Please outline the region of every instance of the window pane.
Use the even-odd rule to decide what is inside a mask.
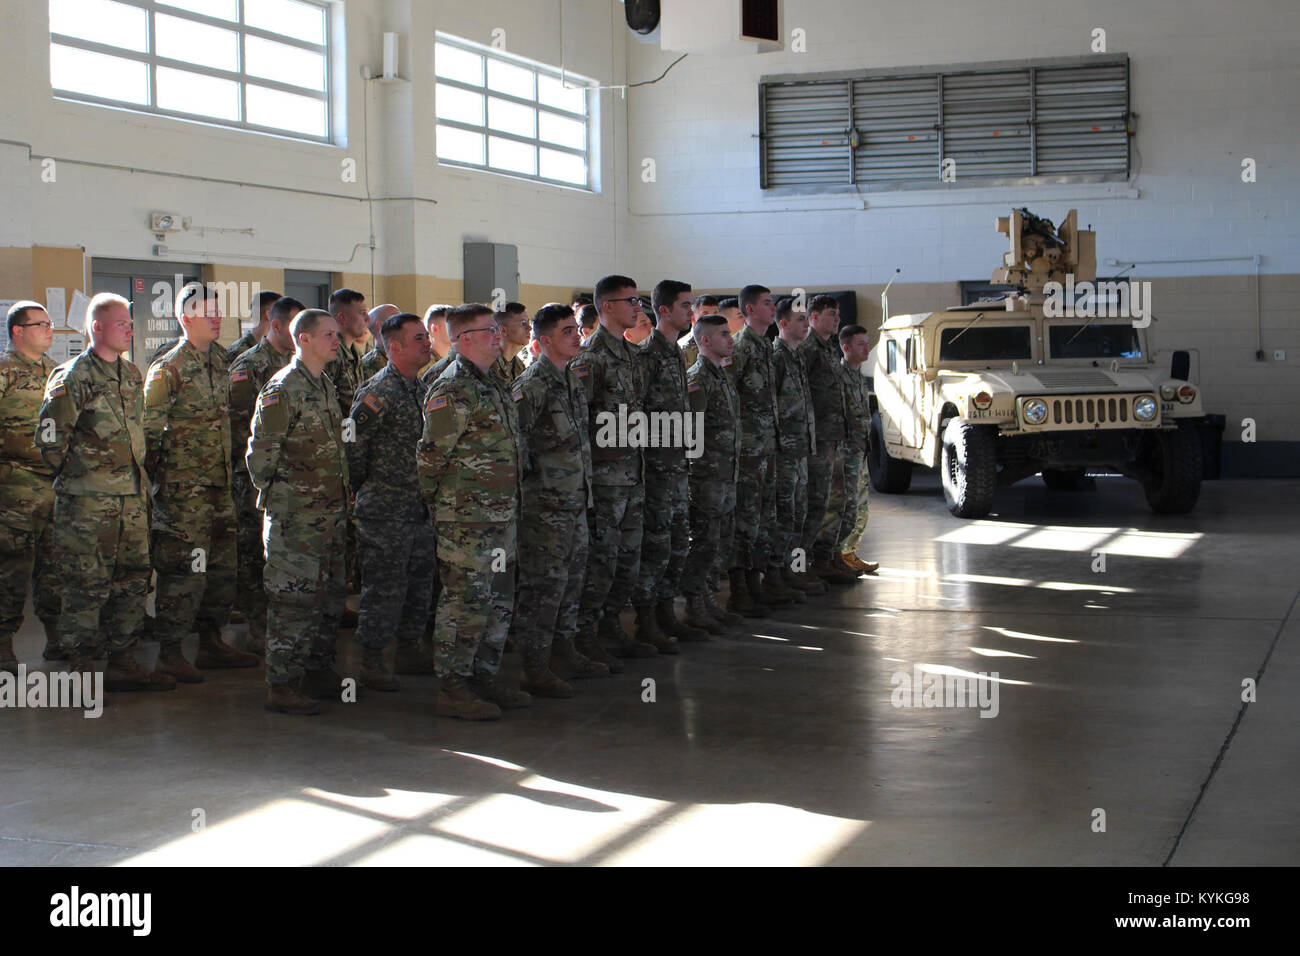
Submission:
[[[484,96],[445,84],[436,84],[436,114],[438,118],[480,126],[484,125]]]
[[[531,70],[501,61],[489,59],[488,64],[488,87],[492,90],[505,93],[525,99],[534,100],[534,74]]]
[[[234,71],[239,70],[238,37],[234,32],[159,13],[155,17],[155,51],[159,56],[213,68]]]
[[[265,88],[249,83],[246,88],[247,121],[254,124],[319,137],[326,137],[328,130],[325,100]]]
[[[482,56],[439,42],[435,47],[435,69],[436,75],[473,85],[482,86],[484,82],[484,69]]]
[[[537,174],[536,155],[537,150],[534,146],[496,137],[489,137],[489,166],[501,170],[533,175]]]
[[[173,7],[231,21],[237,21],[238,15],[236,0],[156,0],[160,5]]]
[[[251,75],[321,92],[326,90],[325,73],[325,57],[318,53],[248,35],[245,39],[245,72]]]
[[[196,116],[211,116],[217,119],[239,120],[239,84],[232,80],[220,80],[213,76],[205,76],[200,73],[189,73],[160,66],[158,70],[158,106],[166,110],[174,110],[179,113],[192,113]]]
[[[587,185],[587,169],[584,157],[541,148],[539,152],[540,175],[546,178],[583,186]]]
[[[143,10],[107,0],[49,0],[50,32],[145,53],[148,48],[147,13]]]
[[[485,161],[484,152],[484,135],[470,132],[451,127],[439,125],[436,129],[436,150],[438,158],[451,161],[483,165]]]
[[[244,19],[248,25],[301,40],[319,44],[325,44],[326,30],[325,12],[323,8],[294,0],[244,0]]]
[[[56,90],[79,93],[137,104],[147,105],[149,101],[149,88],[147,68],[144,63],[58,45],[51,43],[51,85]]]
[[[488,105],[489,127],[521,136],[532,138],[536,136],[536,109],[496,98],[489,98]]]
[[[564,118],[539,110],[539,139],[577,149],[586,149],[586,122]]]
[[[538,101],[545,105],[571,112],[586,115],[586,96],[584,88],[570,89],[564,87],[560,79],[544,75],[538,75]],[[570,86],[574,85],[570,79]]]

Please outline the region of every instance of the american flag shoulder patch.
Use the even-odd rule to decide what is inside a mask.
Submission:
[[[582,378],[587,378],[590,374],[590,368],[585,365],[572,366],[572,370],[577,377]]]
[[[379,397],[372,394],[367,394],[362,398],[362,403],[373,412],[377,413],[381,411],[383,407],[383,401]]]
[[[521,401],[523,396],[523,388],[522,383],[514,385],[512,389],[512,396],[514,401],[517,402]]]
[[[268,407],[278,404],[280,400],[280,396],[278,392],[271,392],[273,393],[264,394],[259,402],[262,407]]]
[[[446,407],[448,403],[447,397],[444,393],[430,397],[426,405],[426,411],[436,411]]]
[[[687,393],[692,393],[699,390],[701,386],[698,381],[688,383],[687,388]]]
[[[720,362],[721,367],[727,367],[733,364],[733,359],[730,357],[723,357]]]
[[[230,381],[233,383],[243,382],[248,380],[248,373],[246,369],[237,369],[230,372]]]
[[[60,397],[66,394],[66,387],[60,383],[50,389],[50,397],[55,398]]]

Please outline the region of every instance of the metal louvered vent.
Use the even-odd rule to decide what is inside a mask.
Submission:
[[[847,185],[906,185],[944,182],[945,159],[957,182],[1051,177],[1052,181],[1123,178],[1129,174],[1129,61],[1126,55],[976,64],[946,67],[764,77],[760,84],[761,187]]]

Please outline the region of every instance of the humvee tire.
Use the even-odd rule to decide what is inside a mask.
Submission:
[[[997,481],[996,426],[979,425],[954,418],[943,430],[940,469],[945,500],[949,511],[955,516],[965,518],[984,518],[991,509]]]
[[[1049,490],[1058,491],[1078,491],[1084,486],[1085,476],[1085,470],[1076,468],[1074,469],[1044,469],[1041,474],[1045,484]]]
[[[879,413],[872,413],[869,427],[870,443],[867,458],[868,469],[871,485],[878,492],[892,494],[902,494],[907,492],[912,477],[913,463],[893,458],[889,455],[883,434],[883,427]]]
[[[1178,514],[1189,512],[1197,502],[1202,476],[1201,450],[1199,437],[1193,427],[1180,424],[1175,431],[1160,432],[1157,437],[1157,444],[1147,460],[1152,472],[1144,481],[1144,490],[1150,507],[1157,513]]]

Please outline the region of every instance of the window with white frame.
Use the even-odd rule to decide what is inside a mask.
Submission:
[[[436,100],[436,157],[441,164],[480,169],[567,186],[591,188],[591,80],[438,32],[435,46]]]
[[[328,4],[311,0],[49,0],[51,86],[56,97],[328,142],[330,138],[330,33]]]

